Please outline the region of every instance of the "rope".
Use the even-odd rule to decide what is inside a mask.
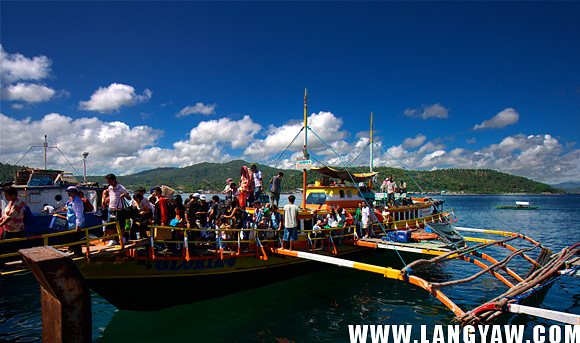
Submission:
[[[309,127],[307,125],[307,129],[308,129],[323,143],[336,155],[346,168],[346,163],[340,155],[329,145],[314,131]],[[378,220],[374,211],[371,211],[371,212],[379,226],[385,235],[386,236],[388,237],[388,235],[382,224]],[[405,266],[407,265],[395,245],[395,249],[394,249],[397,254],[399,258]],[[370,205],[360,190],[359,188],[358,190],[359,194],[360,194],[364,201],[370,209]],[[348,169],[346,169],[347,172],[353,183],[356,184],[352,175]]]
[[[303,131],[304,127],[302,127],[292,140],[285,149],[280,155],[275,162],[274,166],[271,171],[267,178],[263,180],[270,180],[280,160],[288,150],[293,143],[300,134]]]

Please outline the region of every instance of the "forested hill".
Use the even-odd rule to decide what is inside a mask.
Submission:
[[[549,193],[557,194],[564,192],[551,186],[522,177],[487,169],[483,170],[463,169],[445,169],[430,171],[408,171],[395,168],[379,167],[374,170],[380,172],[379,177],[380,183],[386,177],[392,175],[397,183],[404,179],[407,184],[408,191],[421,192],[438,192],[442,191],[464,193],[492,194],[509,193],[530,193],[534,194]],[[126,176],[119,177],[119,181],[127,187],[134,188],[144,185],[147,189],[156,185],[166,185],[187,192],[202,190],[221,190],[225,185],[225,180],[230,177],[239,182],[240,169],[243,164],[250,167],[251,163],[240,160],[235,160],[223,164],[215,163],[202,163],[182,168],[158,168]],[[268,166],[256,164],[261,171],[266,182],[280,171],[284,173],[283,186],[286,191],[302,187],[302,173],[295,170],[286,170],[274,169]],[[307,173],[307,183],[311,184],[320,178],[318,173],[311,171]],[[368,167],[361,167],[350,170],[354,173],[368,171]],[[90,179],[104,183],[103,177]]]
[[[549,193],[557,194],[564,192],[551,186],[522,177],[487,169],[444,169],[429,171],[406,171],[401,169],[384,167],[378,167],[374,169],[379,172],[379,182],[392,175],[398,184],[403,179],[407,184],[408,191],[421,192],[438,192],[445,191],[450,192],[484,194],[519,193],[530,193],[534,194]],[[244,165],[249,166],[253,163],[238,160],[225,163],[203,163],[181,168],[160,168],[148,170],[125,176],[118,176],[119,182],[129,189],[136,189],[143,185],[147,190],[153,186],[166,185],[184,192],[191,192],[201,190],[219,191],[223,189],[226,179],[232,177],[235,182],[239,182],[240,168]],[[302,187],[302,173],[295,170],[288,170],[274,169],[268,166],[257,164],[266,182],[281,171],[284,173],[283,184],[283,190],[290,190]],[[0,182],[13,180],[13,171],[19,167],[0,163]],[[307,175],[307,183],[310,184],[319,179],[319,174],[311,170]],[[104,176],[89,176],[88,181],[105,184]],[[351,168],[352,173],[368,172],[368,167]]]
[[[0,183],[8,182],[10,181],[14,181],[14,171],[18,170],[22,168],[27,168],[24,166],[19,166],[15,165],[7,164],[0,162]]]
[[[240,177],[240,170],[242,166],[251,166],[251,163],[240,160],[235,160],[225,163],[210,163],[206,162],[182,168],[159,168],[148,170],[125,176],[117,176],[117,180],[127,188],[135,189],[143,185],[147,190],[154,186],[166,185],[178,190],[185,192],[189,192],[203,190],[221,191],[225,186],[225,182],[227,178],[231,178],[237,183]],[[288,170],[274,169],[268,166],[256,164],[263,174],[264,179],[272,177],[281,171],[285,174],[285,181],[286,189],[292,185],[302,183],[302,174],[294,170]],[[101,184],[105,183],[104,177],[87,177],[87,181],[98,182]]]

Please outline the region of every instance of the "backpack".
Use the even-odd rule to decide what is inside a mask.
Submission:
[[[81,197],[83,204],[83,208],[84,208],[83,212],[85,213],[89,212],[93,212],[94,211],[94,207],[93,206],[88,199],[82,198]]]
[[[24,205],[23,208],[23,222],[26,223],[30,223],[34,222],[34,216],[29,206],[28,205]]]
[[[226,213],[226,206],[224,202],[219,202],[217,208],[217,212],[215,218],[220,218],[220,217],[225,215]]]

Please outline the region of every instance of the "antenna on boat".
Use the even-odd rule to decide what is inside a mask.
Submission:
[[[17,165],[33,148],[38,147],[43,148],[44,150],[44,168],[46,171],[47,167],[47,149],[49,148],[53,148],[57,149],[72,168],[77,174],[78,176],[79,172],[76,169],[70,162],[64,153],[58,148],[56,140],[54,146],[49,146],[47,140],[47,135],[44,135],[44,141],[43,145],[32,145],[24,154],[15,164]]]
[[[87,182],[86,177],[86,159],[89,154],[89,152],[83,152],[82,154],[83,158],[84,174],[83,173],[84,179],[84,184],[88,183]]]
[[[49,146],[47,140],[47,135],[44,135],[44,141],[43,145],[39,146],[32,145],[29,151],[34,147],[39,147],[44,148],[44,168],[46,171],[47,167],[47,149],[50,148],[54,148],[58,149],[58,147],[56,141],[54,146]],[[20,160],[17,162],[18,163]]]

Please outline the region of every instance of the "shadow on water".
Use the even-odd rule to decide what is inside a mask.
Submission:
[[[106,342],[127,339],[143,341],[155,341],[163,333],[163,339],[181,341],[193,337],[200,342],[276,342],[285,341],[304,342],[348,340],[348,324],[400,323],[412,324],[418,321],[427,324],[445,323],[454,317],[450,314],[441,316],[447,311],[438,301],[421,289],[376,275],[366,274],[353,270],[335,267],[282,282],[221,298],[154,312],[119,311],[111,319],[98,342]],[[204,291],[201,284],[198,291]],[[180,290],[185,292],[194,290]]]

